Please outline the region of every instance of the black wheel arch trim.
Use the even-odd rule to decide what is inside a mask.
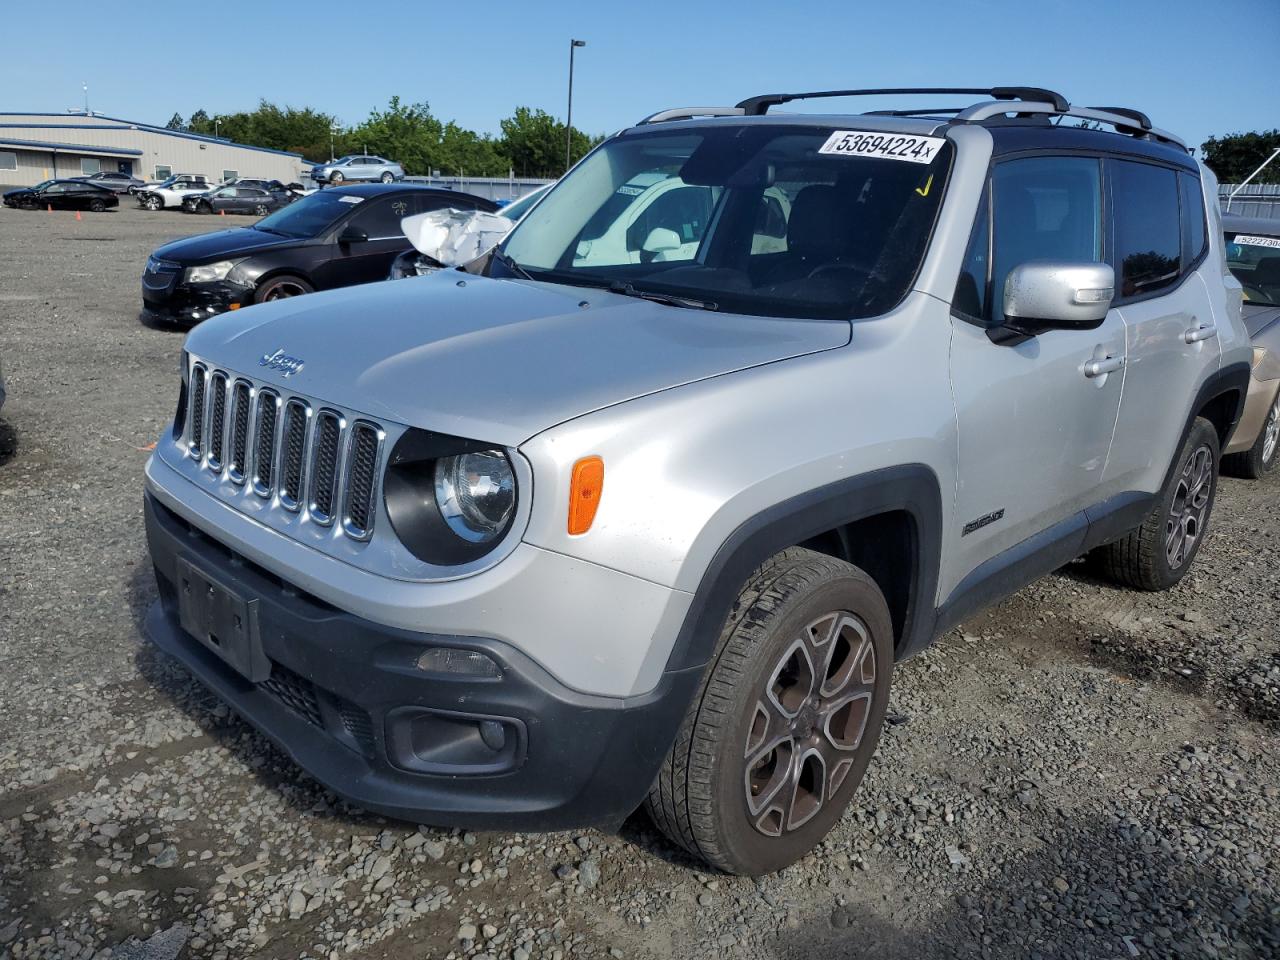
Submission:
[[[912,522],[911,562],[913,573],[902,633],[896,645],[899,659],[920,651],[933,639],[942,532],[941,488],[936,473],[925,464],[913,463],[878,470],[837,481],[787,499],[742,522],[719,548],[703,575],[674,644],[665,670],[669,672],[700,668],[709,662],[723,625],[743,584],[760,564],[778,552],[849,523],[888,513],[905,512]]]
[[[1221,368],[1207,378],[1200,388],[1187,414],[1185,423],[1162,483],[1161,490],[1166,489],[1170,478],[1177,466],[1178,454],[1184,445],[1198,416],[1212,402],[1230,393],[1235,393],[1235,404],[1220,438],[1220,443],[1223,448],[1227,445],[1244,411],[1252,370],[1248,362],[1240,361]]]

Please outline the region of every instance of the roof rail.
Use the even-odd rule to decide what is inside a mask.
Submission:
[[[1001,100],[1048,101],[1061,111],[1065,111],[1069,105],[1065,97],[1050,90],[1034,87],[1003,86],[988,88],[891,88],[838,90],[788,94],[769,94],[752,97],[742,101],[737,105],[747,116],[765,115],[770,107],[797,100],[843,97],[896,95],[985,95]]]
[[[1112,125],[1119,131],[1164,142],[1190,152],[1185,142],[1173,134],[1151,125],[1149,119],[1139,111],[1123,108],[1090,108],[1067,105],[1066,109],[1058,109],[1055,104],[1028,102],[1012,106],[1007,102],[991,102],[973,104],[955,116],[957,121],[978,123],[1006,114],[1067,116],[1091,120]]]
[[[640,121],[637,125],[641,125],[666,121],[701,117],[740,116],[745,112],[739,107],[688,107],[669,109],[652,114]]]

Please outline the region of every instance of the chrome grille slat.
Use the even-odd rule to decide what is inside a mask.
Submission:
[[[286,404],[282,431],[279,479],[281,504],[294,512],[300,508],[305,477],[305,461],[309,408],[305,402],[294,398]]]
[[[211,396],[210,432],[209,436],[207,464],[213,471],[222,471],[225,437],[225,420],[228,386],[228,376],[219,370],[208,379]]]
[[[314,431],[310,509],[313,519],[322,524],[329,524],[333,521],[334,505],[337,499],[337,484],[339,477],[339,466],[338,457],[342,446],[343,418],[334,411],[326,409],[318,414]]]
[[[310,400],[193,358],[189,373],[188,404],[185,414],[184,449],[193,461],[192,468],[203,473],[224,497],[247,496],[248,489],[261,498],[250,512],[280,510],[299,515],[318,527],[329,527],[348,540],[369,541],[377,515],[387,444],[387,429],[380,423],[328,407],[313,407]],[[237,495],[227,481],[249,488]]]
[[[203,365],[197,364],[191,370],[191,396],[190,425],[188,433],[188,451],[191,457],[198,460],[202,457],[205,447],[205,428],[206,420],[205,409],[207,397],[207,370]]]
[[[232,425],[228,471],[229,476],[235,483],[244,483],[247,472],[249,421],[253,392],[249,381],[237,380],[233,388],[232,401]]]
[[[256,412],[254,420],[253,490],[261,496],[270,497],[274,490],[275,470],[275,456],[277,448],[277,431],[280,396],[272,390],[258,390]]]
[[[371,535],[376,507],[374,499],[381,444],[381,431],[377,426],[367,421],[358,421],[352,426],[347,459],[347,474],[344,495],[343,525],[346,532],[355,539],[366,539]]]

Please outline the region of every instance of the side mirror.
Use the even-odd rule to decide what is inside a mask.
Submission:
[[[359,243],[368,241],[368,235],[363,229],[353,226],[348,226],[342,230],[337,240],[341,244]]]
[[[1052,330],[1094,330],[1103,323],[1114,295],[1114,271],[1110,265],[1094,262],[1035,261],[1018,265],[1007,276],[1003,298],[1004,325],[989,329],[988,334],[994,343],[1014,345],[1040,333]]]
[[[650,231],[642,247],[643,252],[651,254],[658,254],[679,249],[681,242],[679,234],[672,229],[658,227]]]

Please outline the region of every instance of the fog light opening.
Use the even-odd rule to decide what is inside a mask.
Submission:
[[[457,677],[462,676],[485,679],[499,679],[502,675],[501,669],[494,660],[482,652],[457,648],[435,647],[420,654],[416,661],[416,667],[425,672]]]

